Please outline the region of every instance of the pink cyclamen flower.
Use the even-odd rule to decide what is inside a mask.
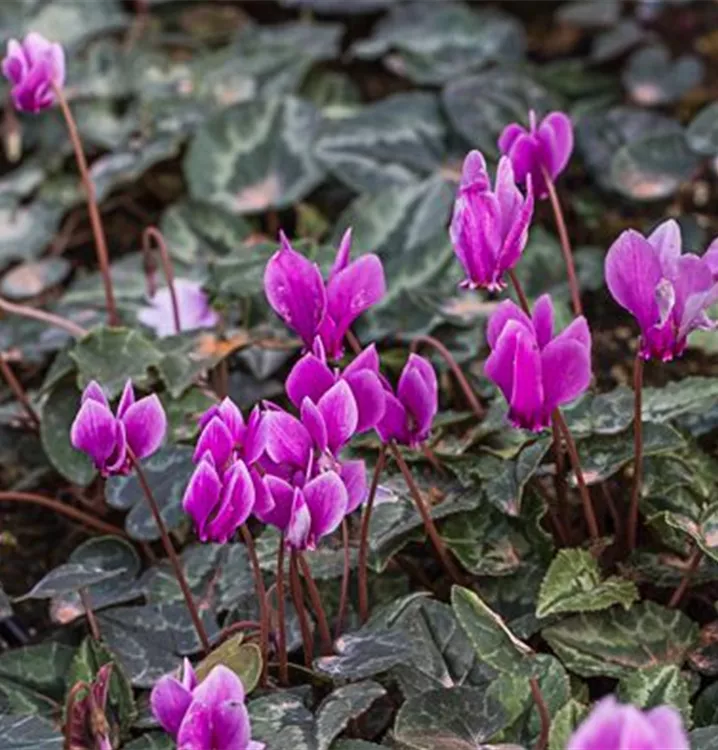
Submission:
[[[434,368],[428,360],[416,354],[411,354],[401,374],[395,394],[387,385],[385,414],[377,426],[377,431],[383,442],[394,440],[402,444],[414,447],[427,439],[438,408],[438,385]]]
[[[235,673],[222,665],[215,666],[200,685],[189,661],[185,659],[180,676],[166,675],[159,680],[153,689],[150,698],[150,703],[153,714],[164,730],[176,740],[178,750],[263,750],[265,744],[251,740],[251,727],[245,703],[245,692],[241,681]]]
[[[253,512],[260,514],[268,512],[274,503],[255,465],[264,453],[266,440],[263,417],[258,408],[253,409],[246,423],[237,405],[227,397],[219,404],[211,407],[200,419],[201,432],[195,448],[194,459],[198,464],[187,486],[183,499],[183,509],[194,519],[200,541],[227,542]]]
[[[591,335],[586,319],[581,315],[555,337],[553,333],[553,306],[549,295],[544,295],[536,301],[531,319],[510,300],[501,303],[490,318],[487,331],[488,343],[492,351],[485,364],[485,373],[501,390],[509,405],[509,419],[514,426],[537,431],[548,426],[554,409],[575,399],[588,388],[591,378]]]
[[[264,279],[265,293],[272,308],[302,339],[307,349],[311,348],[316,336],[320,336],[328,356],[336,360],[343,355],[343,340],[351,325],[362,313],[381,300],[386,290],[383,267],[379,256],[367,254],[349,263],[351,244],[351,230],[347,230],[341,242],[326,284],[317,265],[293,249],[284,233],[280,233],[281,246],[267,264]]]
[[[541,199],[549,194],[544,170],[552,182],[565,169],[573,149],[573,127],[570,117],[562,112],[551,112],[537,125],[535,112],[529,111],[529,130],[516,123],[509,124],[503,131],[498,141],[499,151],[509,157],[512,163],[516,180],[520,184],[526,183],[530,174],[535,197]]]
[[[157,395],[153,394],[136,401],[131,381],[127,380],[115,414],[113,414],[102,388],[94,381],[90,382],[82,394],[81,405],[71,427],[70,437],[73,447],[87,454],[103,476],[126,474],[131,470],[130,450],[136,459],[146,458],[158,449],[165,437],[167,426],[166,415]]]
[[[176,293],[180,331],[189,331],[205,328],[211,328],[219,322],[219,315],[210,306],[207,294],[204,292],[200,283],[187,279],[179,278],[174,281],[174,288]],[[141,308],[137,313],[137,317],[140,323],[154,330],[158,337],[167,337],[177,333],[175,324],[173,307],[169,287],[162,287],[156,291],[149,301],[149,305]]]
[[[65,84],[65,55],[61,44],[52,43],[36,32],[30,32],[21,43],[12,38],[8,43],[6,55],[2,63],[2,72],[12,86],[11,93],[15,108],[19,111],[37,113],[54,105],[56,98],[52,84],[60,88]]]
[[[527,195],[525,199],[516,185],[512,164],[508,157],[502,157],[499,164],[494,188],[492,192],[484,158],[479,151],[473,150],[466,156],[463,167],[461,181],[455,203],[450,229],[450,237],[456,254],[465,270],[467,278],[460,285],[466,288],[485,288],[492,291],[501,290],[505,285],[503,278],[505,272],[515,266],[526,245],[534,205],[530,175],[527,179]]]
[[[718,300],[718,239],[714,241],[704,256],[700,257],[690,253],[682,254],[680,228],[674,220],[665,221],[647,238],[633,230],[624,231],[611,246],[606,257],[605,274],[607,285],[614,299],[635,317],[641,330],[640,352],[644,359],[657,358],[667,362],[684,352],[689,334],[696,329],[713,329],[717,325],[706,316],[706,310]]]
[[[597,703],[589,715],[581,724],[568,741],[566,750],[649,750],[690,750],[688,738],[679,712],[671,706],[661,706],[645,711],[639,709],[631,705],[620,705],[613,696],[608,696]]]

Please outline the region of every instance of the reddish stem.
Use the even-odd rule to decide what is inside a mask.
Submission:
[[[137,474],[138,480],[147,500],[154,519],[160,533],[162,544],[169,558],[176,578],[180,587],[188,610],[205,654],[209,653],[211,647],[210,642],[200,616],[190,588],[183,571],[181,562],[175,550],[153,494],[140,463],[132,451],[128,447],[128,457]]]
[[[101,217],[97,204],[95,187],[90,174],[78,129],[62,88],[53,84],[53,90],[64,117],[73,147],[82,183],[85,191],[89,216],[95,242],[96,251],[105,293],[109,324],[114,327],[120,324],[116,306],[110,272],[109,261],[109,255]]]
[[[696,546],[693,551],[688,561],[687,567],[678,587],[677,587],[668,604],[669,609],[677,607],[685,594],[694,575],[700,564],[703,554],[702,550]]]
[[[281,685],[289,685],[288,666],[288,660],[286,638],[285,603],[284,598],[284,568],[285,546],[284,534],[280,536],[277,558],[276,587],[277,601],[277,609],[278,629],[277,640],[279,656],[279,679]]]
[[[0,309],[8,313],[43,322],[66,331],[70,335],[78,339],[83,338],[88,332],[87,330],[67,319],[57,315],[41,310],[9,302],[0,296]]]
[[[362,622],[366,622],[369,616],[367,572],[368,548],[368,539],[370,522],[375,498],[381,473],[384,467],[386,459],[386,445],[382,443],[377,459],[369,491],[369,495],[362,514],[360,536],[358,563],[358,587],[359,611]]]
[[[250,558],[259,605],[260,619],[260,646],[262,654],[262,671],[259,684],[266,687],[267,677],[269,642],[269,618],[266,597],[266,589],[262,572],[253,538],[247,527],[244,523],[240,529]]]
[[[575,268],[571,246],[560,201],[552,179],[544,167],[542,168],[544,180],[545,180],[556,223],[567,272],[572,303],[575,316],[583,315],[579,287],[576,275]]]
[[[451,352],[437,339],[429,335],[417,336],[413,341],[410,348],[412,352],[416,352],[421,344],[425,344],[431,346],[440,354],[455,377],[467,401],[478,419],[483,419],[485,412],[477,397]]]
[[[297,556],[307,588],[308,593],[317,622],[321,643],[321,650],[324,657],[332,654],[332,640],[327,618],[322,603],[320,594],[315,582],[311,574],[310,568],[303,554],[298,553]]]
[[[164,238],[160,230],[153,226],[145,228],[142,237],[142,248],[144,255],[146,268],[151,270],[153,242],[159,253],[164,276],[169,292],[171,301],[175,331],[179,334],[181,330],[180,310],[176,293],[174,272],[171,258]],[[150,284],[150,296],[154,296],[154,285],[151,280],[150,271],[148,271],[148,284]]]
[[[311,671],[313,659],[313,638],[308,616],[305,608],[303,591],[298,569],[296,551],[292,550],[290,556],[290,590],[295,609],[299,620],[304,652],[305,667]]]
[[[640,496],[642,480],[643,460],[642,400],[643,378],[644,362],[639,350],[634,361],[633,385],[634,389],[634,471],[628,520],[627,537],[629,551],[633,551],[636,546]]]
[[[348,522],[345,516],[341,525],[342,541],[344,556],[343,574],[342,578],[340,598],[337,620],[335,627],[335,638],[338,638],[342,632],[347,609],[349,588],[351,573],[351,552],[349,540],[349,533]]]
[[[14,396],[22,406],[34,428],[37,429],[40,427],[40,419],[32,406],[26,393],[20,382],[15,376],[10,366],[7,361],[4,353],[0,352],[0,372],[7,383]]]
[[[415,503],[433,547],[444,569],[454,583],[461,584],[462,580],[460,575],[449,555],[436,527],[419,489],[396,443],[392,441],[389,446],[393,456],[402,474]]]
[[[82,588],[79,592],[81,601],[92,637],[96,641],[101,641],[101,635],[98,623],[91,605],[89,593],[86,588]]]
[[[551,722],[551,718],[538,681],[536,677],[531,677],[529,681],[532,695],[538,711],[540,719],[540,731],[539,738],[536,745],[536,750],[546,750],[548,743]]]
[[[531,318],[531,310],[529,301],[517,276],[513,269],[509,269],[507,273],[511,281],[519,301],[521,307],[526,314]]]

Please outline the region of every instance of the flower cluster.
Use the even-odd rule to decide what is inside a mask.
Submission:
[[[272,308],[286,324],[300,336],[307,349],[312,347],[315,337],[320,336],[329,358],[340,359],[343,353],[343,340],[354,320],[365,311],[382,299],[386,290],[382,262],[375,254],[366,254],[350,263],[351,229],[343,236],[326,284],[318,266],[293,249],[284,233],[280,234],[281,249],[270,259],[265,270],[264,285],[267,298]]]
[[[37,113],[54,105],[56,96],[52,86],[63,87],[65,79],[65,52],[60,44],[52,43],[36,32],[30,32],[22,42],[12,39],[8,42],[6,55],[2,63],[2,72],[12,86],[11,93],[15,108],[19,111]]]
[[[112,412],[106,396],[100,385],[94,381],[90,382],[82,394],[81,405],[71,427],[70,440],[74,448],[87,454],[104,477],[130,473],[132,461],[150,456],[159,448],[165,437],[167,426],[166,415],[156,393],[136,401],[132,383],[128,380],[122,393],[116,412]]]
[[[215,666],[200,684],[189,661],[185,659],[180,676],[167,675],[159,680],[152,691],[150,701],[153,714],[165,731],[175,739],[179,750],[263,750],[265,744],[251,740],[251,726],[245,703],[245,692],[241,680],[233,671],[221,665]]]
[[[644,359],[657,358],[667,362],[684,352],[689,334],[696,329],[714,329],[715,323],[706,316],[706,309],[718,301],[718,239],[714,241],[702,257],[689,253],[683,254],[680,228],[674,220],[667,220],[646,238],[635,230],[624,231],[609,249],[605,263],[606,283],[614,299],[635,317],[641,330],[640,352]]]

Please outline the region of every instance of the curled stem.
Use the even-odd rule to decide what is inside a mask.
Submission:
[[[0,352],[0,372],[2,375],[11,391],[26,413],[31,423],[36,430],[40,427],[40,420],[36,412],[30,403],[29,399],[24,389],[19,381],[15,376],[6,358],[4,353]]]
[[[277,639],[279,659],[279,680],[282,685],[288,685],[289,681],[288,670],[288,660],[286,638],[286,626],[284,592],[284,568],[285,546],[284,534],[280,538],[277,556],[276,587],[277,601],[277,608],[278,630]]]
[[[483,419],[485,412],[477,397],[451,352],[436,338],[428,335],[417,336],[413,341],[410,348],[412,352],[416,352],[422,344],[432,347],[440,354],[455,377],[466,399],[475,415],[479,419]]]
[[[351,573],[351,552],[349,540],[349,531],[348,522],[346,516],[342,521],[341,528],[344,557],[343,571],[340,596],[340,600],[335,631],[335,638],[339,637],[343,629],[348,601],[349,586]]]
[[[168,556],[198,636],[205,654],[210,653],[210,642],[200,616],[190,588],[183,571],[181,563],[170,537],[156,501],[140,463],[132,451],[128,449],[128,455],[132,465],[136,472],[141,487],[146,497],[156,524],[159,530],[163,546]]]
[[[389,446],[393,456],[402,474],[424,524],[425,529],[440,562],[446,572],[454,583],[461,584],[462,579],[449,554],[440,536],[420,491],[396,443],[392,441]]]
[[[627,539],[629,551],[633,551],[636,546],[639,509],[639,503],[641,491],[643,463],[642,399],[644,361],[639,351],[634,361],[633,383],[634,391],[634,471],[631,494],[627,531]]]
[[[262,672],[260,678],[260,684],[266,687],[269,650],[269,618],[266,597],[266,590],[263,575],[252,536],[247,527],[244,523],[240,529],[250,558],[259,605],[260,619],[260,646],[262,654]]]
[[[88,332],[87,330],[67,319],[57,315],[41,310],[23,305],[12,303],[0,296],[0,309],[10,314],[36,320],[61,329],[77,339],[83,338]]]
[[[304,596],[297,563],[297,554],[293,549],[290,555],[290,591],[299,622],[303,645],[305,665],[306,669],[311,669],[313,660],[313,639],[310,625],[304,602]]]
[[[672,596],[668,604],[669,609],[677,607],[685,594],[692,579],[700,563],[703,556],[702,550],[697,545],[689,558],[686,570],[678,586]]]
[[[66,123],[86,196],[89,217],[95,242],[96,252],[104,287],[109,324],[113,326],[119,325],[119,318],[115,301],[109,265],[109,255],[101,217],[97,203],[94,183],[91,178],[78,129],[67,100],[61,87],[53,84],[53,89]]]
[[[144,254],[149,296],[154,296],[156,289],[153,276],[152,255],[153,245],[158,250],[165,280],[168,287],[172,308],[173,318],[176,334],[181,332],[180,310],[176,293],[174,272],[171,258],[164,237],[158,228],[151,226],[145,229],[142,236],[142,250]]]
[[[363,511],[361,522],[358,562],[358,587],[359,611],[362,622],[366,622],[369,616],[367,572],[368,548],[368,538],[370,522],[375,498],[381,473],[384,467],[386,459],[386,445],[382,443],[372,477],[368,498]]]
[[[571,463],[577,481],[585,518],[591,538],[595,541],[599,538],[600,534],[590,495],[580,463],[580,460],[575,442],[571,433],[559,409],[555,409],[552,416],[564,438]]]
[[[322,655],[326,656],[332,654],[332,640],[325,611],[324,610],[319,591],[313,578],[308,564],[303,554],[298,553],[297,556],[307,588],[308,593],[317,622],[321,643],[321,647]]]
[[[570,291],[574,313],[577,317],[583,314],[579,287],[576,275],[575,268],[571,246],[560,201],[552,179],[544,167],[542,169],[544,178],[547,188],[554,215],[567,272]]]

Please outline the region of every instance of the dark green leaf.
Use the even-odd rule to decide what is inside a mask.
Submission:
[[[126,572],[124,568],[117,568],[110,570],[92,564],[76,563],[66,563],[52,570],[47,574],[26,594],[15,601],[22,601],[28,599],[45,599],[69,592],[78,590],[109,579],[118,577]]]
[[[204,680],[215,665],[222,665],[232,670],[241,680],[247,694],[251,693],[258,684],[262,669],[261,651],[255,643],[243,643],[243,637],[241,633],[225,641],[208,655],[197,665],[195,670],[199,681]]]
[[[284,750],[288,748],[295,750],[316,750],[314,718],[299,696],[289,691],[278,691],[252,701],[248,705],[251,721],[253,739],[267,744],[267,750]]]
[[[51,240],[59,225],[61,214],[59,210],[40,201],[36,201],[25,206],[0,205],[0,262],[4,267],[10,260],[27,260],[39,256]]]
[[[551,724],[549,738],[549,750],[565,750],[568,742],[575,729],[587,713],[586,706],[572,698],[554,715]]]
[[[318,750],[329,750],[333,741],[347,726],[351,720],[358,718],[369,709],[375,701],[386,695],[386,691],[376,682],[367,680],[338,688],[323,700],[316,713],[316,737]]]
[[[171,738],[165,732],[151,732],[143,736],[124,745],[122,750],[172,750],[175,746]]]
[[[623,81],[633,101],[642,106],[652,106],[672,103],[680,99],[693,88],[701,84],[705,70],[702,61],[693,55],[683,55],[674,61],[669,50],[666,46],[659,44],[642,48],[631,56],[623,73]]]
[[[37,716],[8,716],[0,715],[0,746],[5,750],[61,750],[63,743],[62,735],[57,728],[47,720]]]
[[[689,736],[689,741],[691,750],[718,750],[718,726],[709,726],[693,730]]]
[[[640,670],[637,670],[623,677],[619,683],[618,696],[623,701],[644,709],[652,708],[663,705],[669,705],[679,710],[687,726],[691,725],[691,715],[692,711],[690,701],[692,691],[690,679],[687,674],[682,673],[677,665],[650,665]]]
[[[718,153],[718,127],[717,123],[718,113],[718,102],[713,102],[700,111],[690,124],[686,133],[687,142],[691,149],[700,154],[708,156],[712,156]]]
[[[61,283],[71,271],[71,265],[66,259],[50,257],[35,261],[22,263],[4,275],[0,283],[0,294],[11,300],[23,301],[47,292],[53,287]]]

